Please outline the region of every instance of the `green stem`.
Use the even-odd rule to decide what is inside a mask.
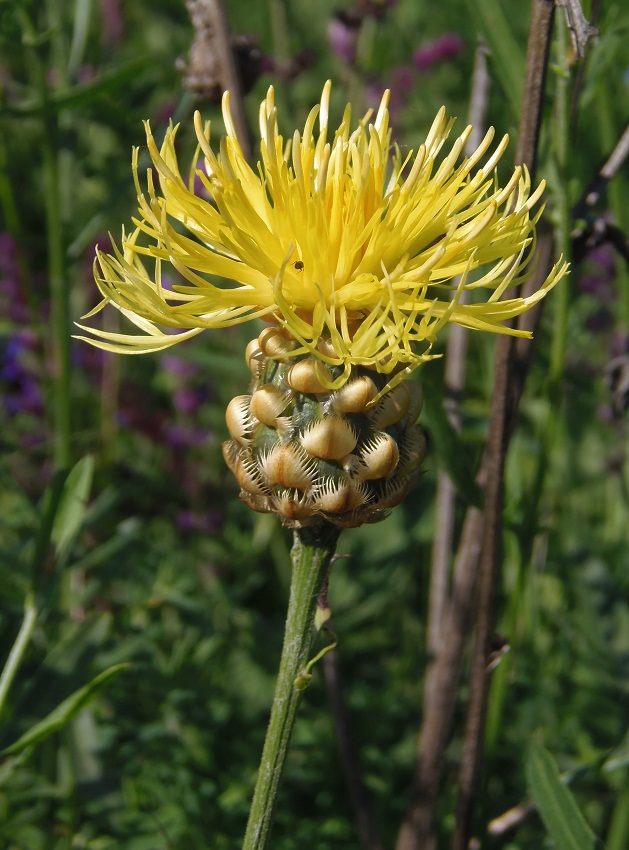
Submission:
[[[31,70],[34,86],[39,92],[43,107],[42,123],[43,137],[41,153],[43,175],[49,284],[51,304],[51,318],[53,365],[52,386],[54,409],[54,461],[57,469],[67,468],[70,464],[72,455],[71,415],[70,348],[71,329],[70,324],[69,286],[65,264],[65,244],[62,225],[60,180],[59,175],[58,116],[51,101],[46,65],[39,55],[39,36],[25,8],[18,11],[24,43],[30,45]],[[62,28],[58,19],[57,4],[50,2],[47,8],[53,31],[61,33]],[[57,38],[53,46],[59,58],[52,64],[62,80],[65,76],[61,60],[62,46]]]
[[[37,621],[38,614],[33,595],[29,593],[25,599],[24,610],[24,615],[20,629],[8,657],[0,678],[0,715],[4,707],[4,704],[16,674],[19,669],[24,653],[29,642]]]
[[[329,524],[323,524],[295,531],[292,553],[292,570],[290,594],[280,665],[267,733],[242,850],[260,850],[264,847],[272,822],[276,798],[298,705],[300,700],[314,631],[317,599],[335,550],[339,529]]]
[[[54,143],[57,128],[55,117],[49,114],[45,123],[46,137],[42,147],[42,152],[45,186],[45,198],[49,275],[51,298],[51,318],[54,360],[53,388],[54,392],[55,434],[54,456],[57,469],[69,467],[71,460],[71,435],[70,346],[71,331],[69,313],[69,289],[65,266],[61,220],[58,161]]]
[[[567,63],[568,49],[568,36],[565,21],[558,16],[557,37],[558,59],[560,67],[556,83],[555,120],[553,127],[556,165],[558,174],[555,199],[556,203],[557,230],[556,235],[559,251],[566,258],[570,256],[570,232],[571,226],[570,203],[568,195],[568,175],[570,140],[570,70]],[[570,290],[566,285],[557,288],[556,297],[553,301],[554,309],[554,326],[551,347],[549,374],[552,394],[558,393],[563,376],[568,335],[568,317],[570,305]],[[556,412],[558,408],[553,404],[552,409]]]

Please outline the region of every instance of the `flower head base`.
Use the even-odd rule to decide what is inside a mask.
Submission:
[[[393,376],[385,391],[428,358],[438,331],[449,321],[484,331],[519,333],[501,324],[536,304],[565,273],[567,265],[559,261],[539,291],[526,298],[500,296],[526,278],[538,215],[530,212],[543,193],[543,183],[532,192],[527,168],[517,166],[504,189],[495,184],[494,170],[507,145],[506,136],[481,166],[494,137],[491,129],[471,157],[461,157],[471,127],[466,128],[440,164],[436,161],[454,123],[440,110],[424,143],[413,158],[391,145],[386,91],[374,120],[369,112],[352,132],[348,105],[339,128],[331,135],[328,125],[330,82],[326,83],[319,104],[288,143],[280,136],[272,87],[260,107],[261,161],[254,171],[244,159],[231,118],[228,92],[222,99],[227,132],[215,154],[210,144],[210,128],[194,115],[199,147],[186,180],[181,176],[175,151],[176,126],[169,128],[159,151],[147,123],[148,148],[155,168],[148,170],[146,193],[140,188],[137,149],[132,159],[140,207],[134,230],[111,255],[98,253],[94,272],[104,300],[96,310],[111,302],[143,333],[130,335],[88,329],[100,347],[119,352],[138,353],[163,349],[204,329],[224,327],[259,318],[279,326],[297,343],[289,356],[313,355],[337,375],[328,385],[331,390],[344,385],[353,367],[367,367]],[[484,303],[459,303],[461,292],[475,289],[491,290]],[[162,275],[167,263],[182,277],[169,287]]]

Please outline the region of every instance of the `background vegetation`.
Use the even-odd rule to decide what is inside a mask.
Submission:
[[[194,146],[191,116],[195,101],[175,63],[188,53],[194,30],[181,0],[5,1],[0,3],[0,327],[2,400],[0,408],[0,636],[8,666],[0,683],[1,746],[8,748],[35,727],[38,732],[0,762],[0,847],[12,850],[234,850],[241,842],[270,703],[286,605],[290,538],[273,517],[255,515],[242,503],[221,458],[225,405],[249,382],[242,352],[252,330],[208,333],[161,356],[114,358],[71,340],[72,324],[98,301],[91,270],[94,248],[131,219],[135,203],[130,167],[130,146],[143,144],[142,118],[162,132],[169,119],[181,120],[182,159]],[[553,753],[591,827],[612,850],[629,847],[629,611],[628,498],[629,276],[621,254],[608,242],[578,251],[569,278],[548,299],[508,461],[497,631],[510,645],[492,677],[476,832],[484,847],[535,850],[544,845],[545,828],[534,811],[501,833],[487,824],[527,800],[526,751],[534,737]],[[226,9],[234,35],[247,36],[245,108],[253,128],[266,87],[274,84],[285,133],[302,123],[328,77],[333,78],[336,118],[349,98],[359,115],[390,85],[395,137],[402,146],[417,147],[442,103],[465,126],[477,39],[490,45],[487,123],[516,137],[529,4],[344,0],[343,15],[335,2],[229,0]],[[386,847],[392,847],[406,808],[421,714],[436,476],[447,467],[459,483],[458,524],[466,503],[464,481],[475,469],[487,434],[494,341],[477,334],[469,343],[460,435],[440,440],[443,360],[424,366],[419,376],[432,400],[423,421],[432,443],[421,483],[384,523],[343,533],[329,588],[345,695],[362,775]],[[563,250],[569,249],[575,206],[622,133],[629,114],[627,59],[629,12],[611,1],[597,8],[599,36],[590,43],[586,60],[575,60],[564,18],[557,14],[538,170],[549,183],[547,213]],[[342,771],[323,676],[318,672],[301,707],[272,844],[274,850],[356,848],[360,843]],[[467,686],[463,684],[437,812],[438,847],[446,846],[452,826]],[[624,165],[588,215],[629,233],[629,175]],[[55,708],[105,671],[121,663],[80,702],[64,704],[68,722],[37,727]],[[218,106],[202,102],[201,108],[221,134]]]

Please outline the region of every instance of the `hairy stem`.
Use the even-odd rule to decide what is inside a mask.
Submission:
[[[319,593],[327,574],[327,570],[335,549],[339,530],[326,522],[309,528],[296,530],[292,552],[292,570],[290,594],[280,665],[267,733],[242,850],[263,850],[273,819],[276,799],[299,701],[307,680],[307,664],[315,628],[315,614]]]

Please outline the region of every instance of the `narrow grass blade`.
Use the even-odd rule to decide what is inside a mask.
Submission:
[[[58,559],[62,560],[66,557],[80,530],[84,519],[87,500],[90,492],[93,476],[94,462],[92,456],[86,456],[77,463],[70,472],[65,483],[52,529],[52,540],[55,546]]]
[[[529,747],[526,768],[527,780],[530,792],[550,836],[556,843],[558,850],[602,850],[602,845],[590,828],[579,810],[572,794],[562,782],[557,766],[551,755],[536,741],[532,741]]]
[[[39,743],[61,729],[95,698],[102,689],[121,674],[126,669],[131,665],[127,663],[120,663],[109,668],[97,676],[89,683],[72,694],[62,702],[40,722],[36,724],[15,742],[3,751],[1,755],[10,755],[18,753],[27,748]]]

